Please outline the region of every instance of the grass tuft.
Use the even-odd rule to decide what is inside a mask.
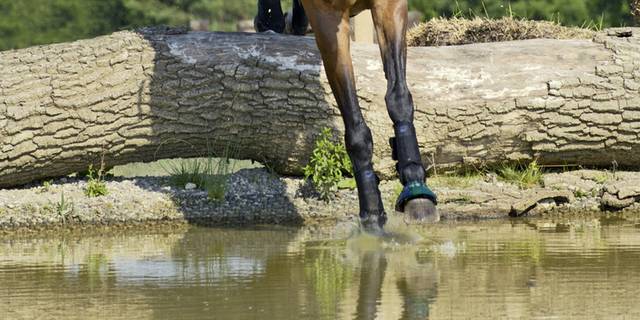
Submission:
[[[510,164],[503,165],[496,170],[500,179],[506,182],[512,183],[524,189],[542,185],[543,177],[543,173],[536,161],[533,161],[525,166]]]
[[[207,191],[209,199],[213,201],[219,201],[223,200],[226,193],[228,180],[230,175],[235,169],[236,162],[230,160],[233,153],[231,149],[227,146],[222,156],[218,158],[212,155],[205,158],[185,159],[179,159],[171,162],[166,166],[162,165],[165,170],[170,176],[170,183],[175,186],[183,188],[189,183],[195,184],[197,188]]]
[[[74,203],[65,199],[64,192],[62,192],[60,201],[57,202],[54,206],[57,214],[61,217],[63,225],[64,224],[66,224],[67,217],[74,211]]]

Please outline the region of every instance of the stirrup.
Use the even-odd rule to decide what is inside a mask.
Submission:
[[[419,181],[413,181],[405,185],[396,202],[395,210],[399,212],[404,212],[405,206],[409,201],[414,199],[421,198],[427,199],[433,202],[434,205],[437,205],[437,197],[435,193],[424,183]]]

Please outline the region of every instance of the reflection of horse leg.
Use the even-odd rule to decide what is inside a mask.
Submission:
[[[428,265],[422,265],[416,269],[412,268],[405,270],[405,275],[396,281],[397,287],[404,301],[403,312],[401,319],[429,319],[429,305],[436,299],[438,291],[438,273],[433,264],[429,263]],[[409,270],[415,270],[413,273]]]
[[[383,251],[371,251],[365,253],[361,266],[358,305],[357,303],[357,319],[376,319],[377,309],[382,296],[382,287],[385,275],[387,265],[387,261]]]
[[[372,7],[372,12],[383,60],[385,73],[388,83],[385,100],[387,105],[388,112],[393,122],[396,137],[391,139],[394,159],[398,161],[396,167],[404,188],[396,203],[396,211],[407,212],[410,217],[418,219],[437,221],[438,217],[435,208],[436,196],[425,184],[425,170],[422,163],[413,122],[414,107],[412,97],[406,82],[406,45],[405,41],[407,22],[407,1],[387,0],[374,0]]]
[[[309,23],[301,2],[301,0],[293,0],[293,7],[291,16],[291,20],[289,22],[289,17],[287,17],[287,27],[292,29],[287,32],[296,35],[305,35],[308,28]]]
[[[258,13],[254,20],[254,26],[257,32],[264,32],[270,30],[279,33],[283,33],[285,28],[285,24],[284,15],[282,11],[280,0],[258,0]]]
[[[364,120],[359,106],[350,51],[349,26],[349,7],[342,8],[333,6],[336,2],[320,0],[302,0],[316,37],[316,41],[321,52],[328,80],[330,84],[341,113],[345,127],[345,139],[347,151],[351,159],[353,165],[358,192],[360,208],[360,218],[365,228],[370,231],[381,232],[386,218],[378,186],[378,179],[373,170],[372,158],[373,150],[373,142],[371,132]],[[345,0],[344,6],[350,5]]]

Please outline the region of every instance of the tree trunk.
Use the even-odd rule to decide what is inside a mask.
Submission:
[[[235,158],[261,160],[282,174],[299,174],[309,158],[315,136],[324,126],[342,130],[342,121],[321,66],[321,59],[313,39],[281,35],[201,32],[185,33],[172,30],[149,29],[138,32],[120,32],[98,38],[0,53],[0,188],[84,170],[104,156],[107,166],[165,158],[201,156],[230,144],[236,149]],[[435,48],[409,48],[408,77],[416,106],[415,123],[424,160],[429,165],[445,167],[510,160],[538,160],[541,164],[610,166],[613,160],[623,167],[640,165],[640,42],[638,37],[619,38],[620,32],[599,33],[595,41],[571,40],[534,40]],[[395,175],[387,141],[393,131],[384,104],[386,85],[378,49],[372,45],[352,44],[362,110],[374,135],[376,169],[384,178]]]

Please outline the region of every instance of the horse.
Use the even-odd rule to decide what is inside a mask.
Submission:
[[[383,62],[387,86],[385,101],[388,113],[393,123],[395,136],[390,139],[393,159],[403,188],[395,203],[396,211],[406,213],[410,218],[433,222],[438,221],[437,196],[426,184],[426,173],[419,150],[413,121],[414,113],[414,104],[406,79],[406,35],[408,12],[408,0],[293,0],[293,9],[290,22],[292,33],[302,35],[310,22],[325,68],[326,74],[342,116],[345,128],[345,145],[353,166],[358,193],[361,225],[368,231],[382,232],[387,218],[379,189],[379,179],[374,170],[372,160],[373,143],[371,132],[362,115],[359,105],[350,51],[350,18],[367,9],[371,10]],[[282,33],[286,25],[279,0],[259,0],[258,13],[254,21],[257,32],[270,31]]]

